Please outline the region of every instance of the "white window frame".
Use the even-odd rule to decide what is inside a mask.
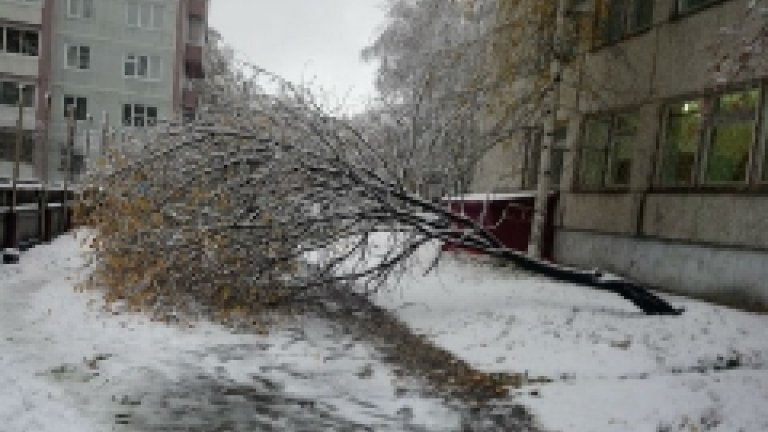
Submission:
[[[160,81],[162,74],[162,61],[160,56],[152,55],[129,53],[124,54],[123,71],[123,75],[125,78],[136,79],[147,81]],[[139,74],[139,69],[142,59],[146,59],[146,75]],[[133,65],[133,74],[126,73],[126,66],[130,61]]]
[[[84,71],[88,71],[91,69],[92,57],[92,50],[90,46],[86,45],[74,44],[66,43],[64,51],[64,60],[65,68],[69,70]],[[88,49],[88,63],[86,68],[81,67],[82,51],[83,47]],[[77,49],[77,56],[75,65],[70,64],[70,60],[69,53],[71,48]]]
[[[122,115],[123,126],[128,127],[151,127],[157,124],[159,117],[159,111],[157,106],[140,103],[124,103],[122,106],[122,110],[121,117]],[[125,111],[126,107],[130,107],[131,114],[129,124],[126,124],[125,119]],[[148,113],[151,108],[155,111],[154,122],[150,124]],[[143,125],[139,126],[135,126],[136,120],[139,116],[143,120]],[[140,116],[137,113],[137,107],[142,107],[143,112]]]
[[[158,3],[133,0],[129,0],[126,4],[125,11],[125,22],[128,27],[153,30],[161,29],[163,24],[165,23],[165,6]],[[148,18],[148,22],[145,22],[144,7],[149,11]],[[136,8],[134,17],[131,11],[132,7]],[[135,18],[134,22],[131,21]]]
[[[88,18],[92,18],[94,13],[94,0],[67,0],[66,5],[66,14],[68,18],[83,19]],[[86,4],[89,5],[87,9],[85,6]],[[89,13],[85,14],[87,10]]]

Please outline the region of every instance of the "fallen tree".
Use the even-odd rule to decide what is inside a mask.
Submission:
[[[208,108],[199,121],[183,125],[163,124],[121,143],[114,143],[107,159],[91,173],[88,182],[93,185],[83,208],[83,222],[94,227],[93,243],[95,264],[91,284],[106,287],[108,301],[123,300],[132,308],[164,314],[214,312],[227,316],[237,311],[249,315],[295,301],[318,287],[351,282],[369,292],[377,289],[407,265],[410,257],[423,245],[435,241],[472,250],[512,262],[526,270],[620,294],[648,314],[676,314],[680,312],[642,286],[618,278],[561,267],[509,249],[473,219],[409,191],[391,172],[362,132],[343,119],[327,114],[304,88],[295,87],[255,67],[247,74],[221,73],[210,83]],[[280,96],[272,96],[259,86],[266,82],[281,89]]]

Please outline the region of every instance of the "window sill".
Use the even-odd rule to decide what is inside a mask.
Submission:
[[[613,186],[591,187],[577,186],[573,191],[573,193],[582,194],[625,194],[630,192],[629,186]]]
[[[764,195],[768,194],[768,183],[759,183],[750,185],[744,184],[723,185],[723,184],[718,185],[672,186],[661,186],[657,185],[653,186],[649,189],[649,193],[668,194],[723,194],[746,195]]]
[[[160,78],[144,78],[124,75],[124,79],[129,80],[148,83],[158,83],[162,81]]]
[[[649,26],[647,27],[631,31],[624,34],[616,40],[607,42],[594,43],[589,52],[593,53],[597,52],[603,49],[618,45],[629,40],[639,37],[644,35],[652,30],[653,26]]]

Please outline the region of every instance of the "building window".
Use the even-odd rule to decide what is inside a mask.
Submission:
[[[130,27],[153,29],[159,29],[163,27],[164,21],[165,7],[160,4],[135,1],[129,1],[126,5],[126,24]]]
[[[67,56],[66,57],[66,64],[67,68],[74,69],[86,70],[90,69],[91,52],[89,46],[73,45],[68,45],[66,49]]]
[[[550,163],[551,171],[551,188],[559,191],[564,167],[565,154],[567,150],[566,142],[568,126],[567,128],[567,122],[559,121],[556,125],[554,139],[554,144],[551,150],[551,159]]]
[[[187,38],[187,42],[196,46],[203,46],[205,41],[205,34],[206,34],[204,21],[202,19],[195,17],[190,17],[188,23]]]
[[[756,137],[756,129],[760,92],[758,88],[748,88],[672,104],[667,107],[665,129],[661,145],[660,158],[659,183],[664,186],[692,186],[698,184],[715,184],[744,183],[748,182],[750,172],[749,168]]]
[[[74,112],[75,120],[79,120],[83,121],[87,119],[87,99],[84,97],[68,96],[70,95],[64,97],[64,116],[67,117],[69,112],[70,107],[74,107]]]
[[[67,0],[67,16],[71,18],[89,18],[93,16],[93,0]]]
[[[633,155],[637,137],[639,116],[635,113],[617,113],[599,115],[588,119],[586,123],[584,141],[581,149],[579,179],[580,186],[587,188],[600,188],[606,186],[626,186],[630,184]]]
[[[5,51],[9,53],[13,53],[20,54],[22,51],[22,31],[14,28],[6,28],[6,38]]]
[[[157,108],[152,106],[148,106],[141,104],[123,104],[123,125],[129,127],[135,127],[154,126],[157,122]]]
[[[677,6],[679,13],[685,13],[697,10],[710,4],[716,3],[722,0],[678,0]]]
[[[0,52],[4,52],[16,54],[21,54],[31,56],[39,56],[39,33],[35,30],[26,30],[9,27],[0,27]]]
[[[19,100],[19,88],[20,84],[18,82],[8,81],[0,81],[0,105],[14,106],[18,106]],[[35,107],[36,86],[31,84],[22,84],[23,87],[22,92],[22,101],[24,107]]]
[[[702,110],[706,105],[706,100],[694,99],[671,105],[667,108],[666,116],[665,131],[662,142],[660,178],[662,185],[692,185],[695,181],[696,158],[701,139],[701,133],[703,124],[702,117]]]
[[[705,170],[704,181],[709,183],[742,182],[747,180],[748,169],[750,154],[755,138],[755,121],[759,96],[759,92],[756,88],[743,91],[729,93],[718,96],[714,102],[714,111],[712,116]]]
[[[22,32],[21,45],[21,53],[30,56],[35,56],[35,57],[39,55],[39,35],[37,31],[28,31],[30,30]]]
[[[161,61],[159,56],[151,56],[143,55],[127,54],[125,58],[124,69],[124,75],[127,77],[147,79],[152,80],[156,80],[160,79],[161,69]]]
[[[643,31],[651,27],[653,20],[653,1],[645,0],[596,0],[595,19],[595,33],[598,46],[611,43],[616,42],[629,35]]]

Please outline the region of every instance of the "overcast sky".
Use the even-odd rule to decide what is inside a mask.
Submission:
[[[216,0],[211,2],[210,24],[220,32],[225,40],[248,60],[295,82],[312,81],[336,95],[337,100],[349,94],[351,104],[358,108],[366,98],[373,93],[373,77],[375,64],[365,64],[360,59],[360,50],[372,41],[384,23],[382,0]]]

